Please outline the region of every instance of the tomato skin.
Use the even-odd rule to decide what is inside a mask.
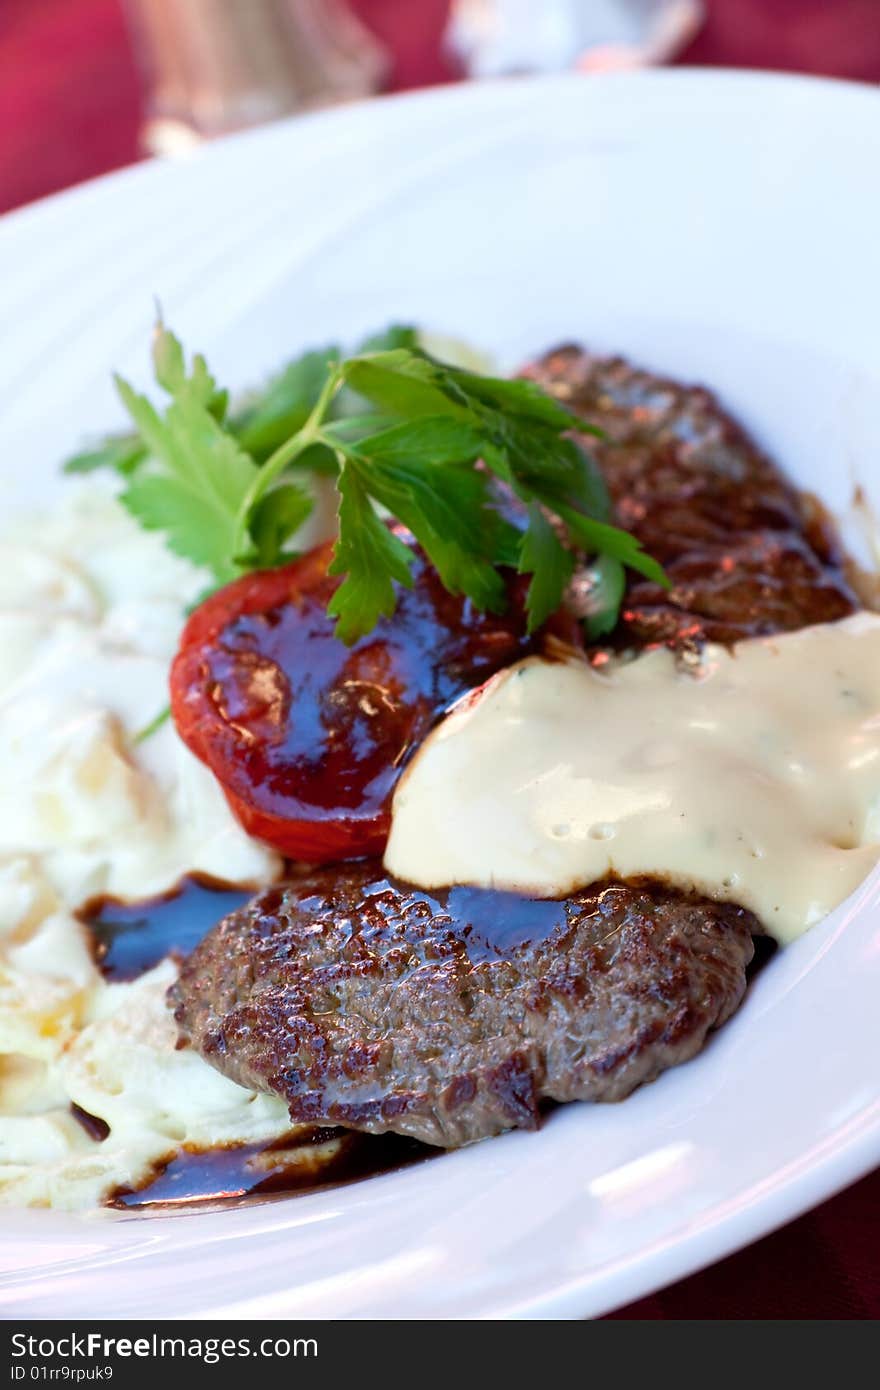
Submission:
[[[340,580],[327,574],[334,544],[330,542],[278,569],[245,575],[212,595],[188,618],[171,671],[171,711],[181,739],[215,774],[237,819],[247,831],[289,858],[315,864],[382,854],[390,827],[390,799],[406,760],[450,702],[529,650],[518,582],[512,578],[510,611],[501,615],[478,613],[466,599],[450,595],[407,532],[400,534],[414,550],[414,588],[400,590],[396,612],[349,649],[337,640],[326,607]]]
[[[371,817],[348,822],[287,820],[264,813],[228,789],[224,789],[226,798],[236,818],[247,833],[271,846],[287,858],[315,865],[382,855],[390,832],[390,804]]]
[[[182,631],[179,646],[179,654],[197,645],[210,641],[229,623],[230,616],[259,612],[274,604],[293,598],[299,593],[312,591],[323,583],[327,586],[328,596],[339,582],[328,578],[327,571],[333,553],[334,541],[328,541],[295,560],[276,569],[250,572],[232,581],[208,596],[191,613]],[[172,686],[172,700],[175,693]]]
[[[353,825],[274,817],[222,783],[218,769],[213,766],[207,729],[213,721],[201,687],[203,657],[201,648],[215,640],[231,620],[229,616],[254,614],[294,599],[299,592],[323,591],[328,599],[339,582],[328,578],[327,570],[333,551],[332,540],[314,549],[301,558],[275,570],[251,572],[221,588],[204,600],[191,614],[181,634],[179,650],[171,669],[171,712],[179,733],[192,752],[214,770],[236,819],[247,832],[289,858],[318,863],[382,853],[390,827],[390,809]]]

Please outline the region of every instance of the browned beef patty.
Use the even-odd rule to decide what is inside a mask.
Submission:
[[[746,910],[678,894],[661,886],[600,884],[555,905],[462,888],[431,895],[385,879],[376,862],[329,869],[263,894],[210,932],[185,965],[172,997],[182,1036],[223,1072],[247,1086],[275,1092],[287,1099],[294,1120],[402,1133],[447,1147],[537,1121],[541,1100],[617,1100],[671,1065],[691,1057],[740,1003],[757,922]],[[529,373],[604,429],[605,441],[589,440],[609,483],[618,516],[665,565],[675,585],[672,593],[631,578],[616,641],[623,646],[732,640],[841,618],[859,605],[844,576],[839,544],[818,507],[807,503],[707,391],[656,378],[617,359],[598,359],[568,347],[544,357]]]
[[[757,922],[746,910],[681,895],[657,885],[604,884],[578,893],[563,903],[533,902],[492,890],[458,889],[431,894],[385,879],[375,862],[323,869],[286,886],[268,890],[214,928],[187,960],[171,996],[181,1034],[221,1071],[244,1086],[275,1092],[289,1103],[292,1120],[402,1133],[439,1146],[453,1147],[515,1127],[535,1128],[542,1100],[619,1100],[666,1068],[696,1055],[710,1030],[725,1022],[741,1000]]]
[[[843,549],[821,506],[801,495],[706,388],[685,386],[636,368],[623,359],[595,357],[575,346],[553,351],[526,370],[527,374],[605,432],[605,440],[586,439],[607,480],[618,518],[665,567],[674,587],[671,593],[632,574],[615,640],[619,645],[678,644],[706,638],[724,643],[839,619],[861,606],[843,572]]]

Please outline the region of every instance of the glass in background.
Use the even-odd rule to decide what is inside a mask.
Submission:
[[[453,0],[447,37],[448,45],[474,79],[534,72],[552,72],[577,67],[588,72],[664,63],[670,60],[690,42],[702,23],[705,9],[700,0]]]
[[[205,138],[254,125],[296,112],[371,95],[378,90],[389,68],[386,52],[341,0],[125,0],[137,52],[146,75],[147,117],[143,135],[144,148],[155,154],[176,153]]]

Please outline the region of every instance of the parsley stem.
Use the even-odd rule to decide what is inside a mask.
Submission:
[[[234,554],[240,554],[245,550],[249,520],[254,509],[275,481],[294,460],[309,447],[321,440],[321,426],[334,396],[344,381],[342,369],[337,364],[329,373],[314,407],[304,425],[289,439],[277,448],[262,466],[245,494],[237,513]]]
[[[132,743],[136,746],[142,743],[158,731],[171,716],[171,710],[170,706],[165,706],[148,724],[132,735]]]

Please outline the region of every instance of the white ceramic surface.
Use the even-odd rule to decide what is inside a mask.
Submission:
[[[232,385],[250,383],[298,347],[404,318],[473,339],[511,363],[559,339],[576,337],[714,386],[801,481],[845,509],[856,477],[880,494],[880,193],[880,95],[864,87],[744,74],[665,72],[617,77],[518,82],[392,99],[274,127],[215,146],[182,165],[141,167],[12,216],[0,225],[0,451],[5,511],[57,487],[56,459],[85,432],[118,421],[108,375],[113,366],[146,381],[146,339],[157,294],[168,320]],[[876,876],[843,908],[768,966],[738,1014],[699,1058],[617,1106],[560,1110],[538,1135],[513,1134],[408,1170],[329,1192],[227,1212],[148,1217],[3,1212],[0,1248],[0,1309],[7,1317],[108,1315],[571,1316],[597,1314],[725,1255],[854,1180],[880,1160],[880,887]]]

